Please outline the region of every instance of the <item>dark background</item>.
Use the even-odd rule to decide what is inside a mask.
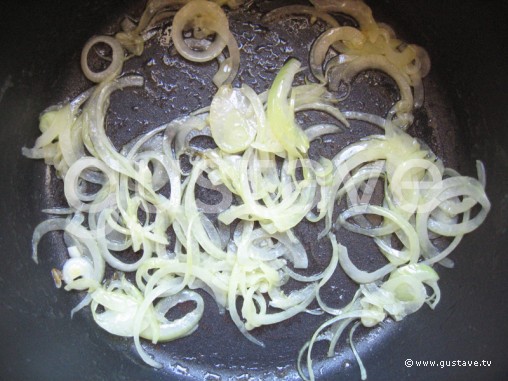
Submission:
[[[508,113],[507,34],[508,4],[503,1],[384,0],[371,4],[375,15],[388,15],[397,22],[395,30],[402,30],[414,41],[427,48],[433,63],[432,73],[442,89],[460,128],[457,132],[458,148],[469,160],[482,159],[486,164],[488,176],[487,191],[493,206],[487,222],[461,242],[455,270],[440,269],[443,299],[435,311],[424,309],[398,324],[386,323],[376,343],[365,341],[358,344],[370,380],[462,380],[467,379],[508,380],[506,348],[508,333],[507,274],[508,151]],[[30,258],[32,229],[43,217],[39,210],[51,182],[45,171],[20,155],[21,146],[32,144],[37,134],[37,116],[62,89],[58,81],[63,67],[77,61],[82,47],[89,36],[116,18],[119,13],[134,6],[135,1],[56,1],[42,0],[37,2],[2,2],[0,6],[0,176],[0,380],[154,380],[187,379],[176,370],[172,373],[156,371],[136,360],[128,342],[114,338],[97,329],[87,314],[79,314],[71,320],[68,312],[76,300],[62,297],[63,291],[55,290],[49,275],[49,265],[35,266]],[[415,360],[492,360],[490,368],[406,368],[403,361],[408,358]],[[354,361],[347,367],[324,366],[322,379],[359,379],[359,371]],[[250,371],[251,377],[276,378],[277,373],[264,373],[262,363],[257,371]],[[46,255],[51,251],[53,241],[47,240],[40,251]],[[241,370],[232,370],[228,375],[242,375]],[[295,378],[293,373],[280,373],[288,379]]]

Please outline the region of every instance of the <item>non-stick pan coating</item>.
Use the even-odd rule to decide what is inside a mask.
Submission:
[[[162,371],[149,368],[138,359],[130,340],[112,336],[96,327],[87,309],[70,319],[69,312],[80,298],[54,288],[49,270],[63,261],[63,243],[57,234],[44,238],[40,250],[41,264],[36,267],[30,258],[31,233],[36,224],[46,218],[39,210],[62,203],[62,189],[43,164],[20,157],[21,146],[31,145],[37,135],[37,116],[44,108],[75,95],[90,86],[79,74],[79,55],[86,40],[94,34],[114,32],[123,14],[139,15],[144,4],[137,1],[68,1],[57,4],[48,0],[35,3],[2,4],[0,87],[1,196],[0,205],[2,262],[0,273],[0,380],[113,380],[240,379],[298,379],[295,369],[296,352],[324,317],[298,316],[287,323],[254,331],[268,346],[264,349],[254,346],[240,334],[227,316],[220,315],[212,300],[208,299],[206,313],[196,334],[178,341],[147,348],[169,366]],[[443,297],[435,312],[425,308],[397,324],[389,321],[372,330],[361,330],[355,335],[359,351],[368,371],[369,380],[426,379],[507,379],[508,370],[503,353],[508,333],[504,318],[508,310],[504,300],[507,291],[506,218],[508,203],[506,132],[508,98],[504,90],[507,84],[506,65],[502,59],[503,14],[508,16],[507,7],[500,2],[383,1],[370,3],[377,19],[390,23],[405,40],[422,45],[429,51],[433,65],[431,77],[426,81],[426,107],[416,113],[416,123],[410,132],[427,142],[448,164],[472,176],[475,158],[486,161],[489,193],[494,209],[483,226],[465,239],[454,254],[456,269],[438,268]],[[209,103],[214,90],[209,80],[201,82],[197,76],[213,75],[214,65],[188,65],[156,43],[148,45],[153,52],[127,63],[126,71],[143,74],[148,80],[143,90],[114,94],[108,122],[113,140],[119,147],[131,138],[166,121]],[[305,61],[313,33],[318,33],[318,25],[310,26],[310,33],[301,33],[301,20],[265,29],[250,26],[249,21],[256,23],[256,12],[289,3],[285,1],[257,1],[249,13],[230,15],[233,28],[239,39],[265,35],[267,44],[245,43],[242,49],[242,71],[239,79],[252,85],[257,91],[265,90],[281,64],[292,55]],[[381,112],[387,108],[386,100],[397,95],[393,83],[382,75],[371,73],[356,80],[356,88],[346,106]],[[359,370],[345,342],[338,356],[318,364],[320,380],[359,379]],[[489,368],[406,368],[403,360],[492,360]],[[313,147],[313,154],[329,154],[375,129],[358,124],[351,131]],[[316,228],[306,226],[297,230],[309,249],[314,269],[325,264],[329,248],[326,242],[315,242]],[[343,275],[326,294],[349,295],[353,286]],[[344,236],[358,260],[369,247],[365,240]],[[323,116],[310,114],[300,120],[306,125]],[[363,262],[367,268],[376,262]]]

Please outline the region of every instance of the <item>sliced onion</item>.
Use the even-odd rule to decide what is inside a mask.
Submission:
[[[310,142],[316,139],[325,135],[335,134],[344,132],[344,129],[336,125],[332,124],[319,124],[310,127],[304,130],[305,133]]]
[[[81,211],[88,211],[91,206],[83,201],[94,200],[94,206],[97,210],[110,204],[112,200],[111,193],[115,188],[117,183],[117,175],[101,161],[92,157],[85,157],[80,159],[73,164],[67,173],[64,184],[65,195],[68,202],[74,209]],[[101,171],[107,176],[108,181],[98,194],[85,196],[78,189],[78,183],[81,174],[84,170],[92,167]],[[98,200],[96,195],[100,195]]]
[[[388,264],[379,269],[369,273],[365,271],[360,270],[353,264],[348,255],[348,251],[344,248],[345,249],[339,251],[339,262],[342,268],[351,279],[360,284],[365,283],[371,283],[376,281],[391,273],[397,267],[391,264]]]
[[[229,23],[225,14],[217,4],[208,1],[200,0],[194,0],[181,8],[176,14],[173,21],[171,36],[174,43],[175,47],[182,56],[187,59],[196,62],[207,62],[217,57],[229,42],[230,38]],[[190,48],[185,42],[183,38],[183,32],[197,20],[203,24],[198,26],[218,34],[210,46],[205,51],[197,51]]]
[[[97,83],[102,82],[106,80],[115,78],[116,76],[120,74],[123,66],[124,58],[124,52],[122,46],[118,40],[109,36],[94,36],[85,45],[82,51],[81,58],[81,67],[86,77],[91,81]],[[88,56],[90,51],[94,45],[99,43],[103,43],[108,45],[112,50],[111,62],[108,67],[108,68],[100,72],[94,72],[88,65]]]
[[[330,29],[323,33],[318,38],[313,44],[310,54],[310,67],[315,77],[320,81],[325,82],[325,77],[323,71],[323,66],[326,55],[330,47],[331,46],[338,41],[347,41],[359,48],[365,41],[365,37],[358,29],[351,27],[345,26],[336,28]]]
[[[286,320],[302,312],[332,315],[301,349],[297,366],[303,379],[302,360],[306,351],[308,377],[314,379],[311,356],[315,341],[329,340],[328,354],[332,354],[342,332],[352,323],[349,337],[364,379],[365,371],[351,338],[359,323],[371,328],[389,316],[398,321],[427,304],[433,309],[441,299],[437,273],[425,264],[453,265],[448,256],[465,235],[482,224],[491,206],[485,192],[485,167],[478,161],[478,180],[465,177],[444,165],[426,145],[402,131],[413,121],[413,108],[424,104],[423,78],[430,69],[430,61],[424,49],[397,39],[392,28],[374,21],[370,8],[359,0],[313,0],[316,8],[294,5],[267,14],[265,21],[295,13],[320,18],[334,28],[319,36],[311,51],[311,69],[322,82],[293,86],[294,76],[302,70],[300,62],[288,59],[269,90],[258,94],[249,87],[231,88],[240,64],[239,47],[220,4],[236,8],[242,1],[150,0],[137,26],[129,21],[115,38],[101,36],[91,39],[81,54],[86,77],[101,83],[62,106],[50,108],[41,116],[40,133],[34,148],[21,151],[29,157],[44,159],[64,180],[64,192],[69,208],[51,208],[45,212],[69,217],[51,219],[37,226],[32,239],[34,261],[41,236],[50,231],[61,229],[69,257],[61,270],[52,271],[66,282],[65,290],[89,291],[72,313],[90,304],[95,321],[105,330],[116,335],[132,337],[140,357],[151,366],[162,367],[142,346],[141,338],[156,342],[173,340],[194,333],[204,312],[204,299],[192,290],[201,289],[214,299],[221,313],[226,311],[245,338],[264,347],[252,329]],[[112,92],[131,86],[142,86],[144,80],[138,76],[119,77],[125,57],[122,46],[133,54],[142,54],[144,42],[156,33],[151,28],[167,18],[182,4],[174,19],[172,35],[175,46],[184,58],[200,63],[219,57],[220,67],[213,81],[220,88],[210,106],[173,120],[133,139],[118,151],[106,134],[106,117]],[[400,99],[384,117],[352,110],[342,111],[341,99],[326,89],[337,90],[342,82],[349,88],[357,73],[370,69],[383,71],[394,79],[400,89]],[[322,157],[314,163],[309,157],[309,142],[324,135],[341,132],[343,128],[329,123],[312,126],[305,131],[296,123],[295,112],[306,110],[326,112],[346,127],[353,119],[381,127],[385,134],[370,136],[346,146],[330,160]],[[341,227],[370,237],[390,263],[372,272],[359,270],[330,231],[337,207]],[[294,269],[307,269],[311,259],[293,229],[305,218],[312,222],[326,220],[317,240],[328,234],[333,249],[324,271],[305,276]],[[322,299],[321,290],[336,273],[338,266],[360,286],[350,303],[340,309],[330,306]],[[113,50],[112,64],[102,73],[92,73],[87,64],[88,51],[97,43],[107,43]],[[198,186],[220,191],[226,206],[212,212],[197,196]],[[327,12],[342,12],[358,20],[359,28],[342,27]],[[209,150],[190,146],[192,138],[210,135],[218,147]],[[192,303],[195,307],[179,319],[170,320],[166,315],[180,303]],[[118,272],[106,280],[106,262],[114,271],[135,272],[135,285]],[[379,181],[384,182],[384,199],[368,200]],[[178,159],[187,153],[191,170],[184,171]],[[438,247],[435,238],[451,237],[448,247]],[[366,218],[369,214],[382,217],[382,223],[376,226]],[[305,283],[291,292],[284,291],[291,281]],[[325,63],[330,47],[340,54]],[[128,261],[122,256],[125,249],[136,258]],[[320,309],[310,307],[315,298]],[[192,28],[193,38],[183,37]],[[346,197],[346,209],[340,202]]]
[[[277,8],[269,12],[263,16],[263,21],[269,23],[273,22],[279,19],[289,15],[289,16],[297,14],[309,15],[316,18],[320,19],[327,23],[331,27],[339,27],[339,23],[332,16],[325,12],[320,11],[313,7],[301,5],[290,5]]]
[[[343,13],[352,16],[360,25],[360,29],[365,32],[371,41],[375,41],[379,32],[379,27],[373,17],[371,9],[362,1],[346,1],[324,0],[311,0],[311,2],[318,10],[322,10],[330,13],[335,12]]]

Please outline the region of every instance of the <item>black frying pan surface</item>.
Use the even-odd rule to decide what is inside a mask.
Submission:
[[[30,146],[37,136],[37,115],[49,105],[68,99],[91,86],[79,72],[79,55],[86,40],[94,34],[115,32],[124,14],[139,15],[144,4],[137,1],[76,1],[58,2],[42,1],[35,3],[2,4],[0,87],[1,198],[0,203],[2,261],[0,276],[0,380],[141,380],[298,379],[295,369],[296,353],[324,318],[309,315],[296,317],[289,322],[255,331],[255,335],[266,343],[264,350],[250,343],[240,334],[227,316],[220,315],[212,300],[205,297],[206,313],[196,334],[175,342],[146,347],[156,358],[166,364],[163,370],[150,369],[137,356],[130,340],[113,336],[95,326],[88,310],[81,311],[71,320],[68,312],[80,300],[78,295],[55,289],[49,271],[64,260],[64,245],[58,234],[47,236],[40,245],[41,264],[37,267],[30,258],[31,233],[36,224],[46,218],[39,210],[63,204],[62,187],[42,163],[20,157],[21,146]],[[505,294],[507,290],[506,213],[508,209],[506,107],[507,68],[503,60],[503,16],[508,16],[507,6],[500,2],[383,1],[370,4],[377,19],[390,23],[403,38],[428,48],[433,64],[432,74],[426,81],[426,106],[416,113],[416,121],[410,132],[428,143],[448,164],[466,174],[474,175],[474,159],[485,160],[488,173],[488,193],[494,206],[485,224],[464,240],[453,256],[457,264],[454,270],[439,268],[443,298],[435,312],[426,308],[398,323],[388,321],[371,330],[358,330],[354,338],[371,380],[413,379],[418,380],[507,379],[508,373],[504,352],[507,335]],[[157,36],[148,46],[146,54],[127,63],[126,72],[142,74],[147,80],[143,90],[126,90],[113,95],[108,120],[109,135],[118,147],[137,135],[178,116],[208,104],[215,89],[209,80],[216,68],[214,64],[190,65],[163,46]],[[246,82],[259,92],[266,89],[280,66],[290,57],[299,57],[305,64],[309,45],[320,29],[301,20],[287,21],[270,26],[260,24],[259,13],[289,2],[279,1],[258,1],[247,11],[230,14],[232,29],[242,43],[242,68],[236,83]],[[383,114],[397,95],[393,81],[378,73],[370,72],[357,78],[350,98],[341,107]],[[341,343],[336,357],[325,360],[323,347],[317,357],[318,380],[359,379],[359,369],[346,342]],[[354,124],[352,130],[312,146],[312,155],[329,155],[358,138],[379,131],[362,124]],[[305,225],[296,230],[310,252],[312,271],[317,271],[326,264],[330,244],[315,241],[319,227]],[[491,360],[491,367],[406,367],[403,360]],[[373,249],[366,240],[340,233],[339,238],[350,246],[353,255],[367,270],[381,264],[363,254]],[[352,282],[339,273],[325,293],[329,301],[343,306],[354,291]],[[327,118],[322,115],[309,113],[299,119],[304,126]],[[213,198],[213,194],[201,193],[202,198]]]

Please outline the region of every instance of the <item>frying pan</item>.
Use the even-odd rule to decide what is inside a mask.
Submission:
[[[20,153],[21,146],[31,146],[37,135],[37,117],[46,107],[75,95],[90,86],[79,74],[79,54],[86,40],[94,34],[114,32],[123,14],[138,15],[144,5],[142,1],[59,0],[1,2],[0,65],[0,248],[0,380],[154,380],[299,379],[294,369],[296,352],[321,321],[319,317],[301,316],[286,324],[259,330],[257,334],[267,343],[266,349],[259,348],[244,339],[229,320],[210,307],[195,335],[172,343],[150,347],[149,351],[167,365],[162,371],[143,365],[133,350],[131,340],[111,336],[95,326],[89,312],[82,311],[70,319],[69,312],[79,297],[56,289],[48,271],[63,261],[63,245],[57,234],[46,237],[40,247],[41,264],[36,267],[31,258],[31,234],[36,224],[46,218],[39,210],[62,202],[62,189],[43,164],[23,158]],[[502,1],[381,0],[368,2],[377,19],[388,22],[408,41],[422,45],[428,50],[433,63],[432,74],[426,82],[427,97],[425,109],[417,113],[412,133],[423,139],[445,159],[446,163],[469,175],[474,175],[474,159],[485,161],[488,176],[487,193],[493,205],[490,215],[479,229],[465,238],[452,257],[456,263],[455,269],[438,268],[443,299],[434,312],[426,308],[398,323],[387,321],[379,327],[357,333],[357,346],[368,371],[368,380],[462,380],[467,379],[508,380],[508,365],[505,352],[508,335],[506,294],[508,290],[507,230],[508,196],[508,106],[506,48],[508,5]],[[159,89],[167,84],[185,87],[188,79],[161,72],[153,88],[158,91],[138,98],[115,94],[112,100],[111,130],[115,131],[128,119],[130,131],[114,136],[117,144],[132,136],[191,109],[208,103],[213,90],[210,85],[199,87],[199,97],[189,89],[186,102],[171,99],[172,88]],[[333,359],[317,361],[317,376],[321,380],[359,379],[359,369],[345,342]],[[491,367],[405,367],[405,360],[491,360]],[[289,1],[256,2],[255,7],[271,9]],[[129,70],[149,70],[150,62],[140,61]],[[305,242],[310,242],[311,232],[304,232]],[[367,249],[359,241],[353,250]],[[298,41],[289,40],[288,45],[298,48]],[[388,81],[381,89],[393,87]],[[312,250],[325,250],[317,244]],[[357,136],[367,132],[359,128]]]

